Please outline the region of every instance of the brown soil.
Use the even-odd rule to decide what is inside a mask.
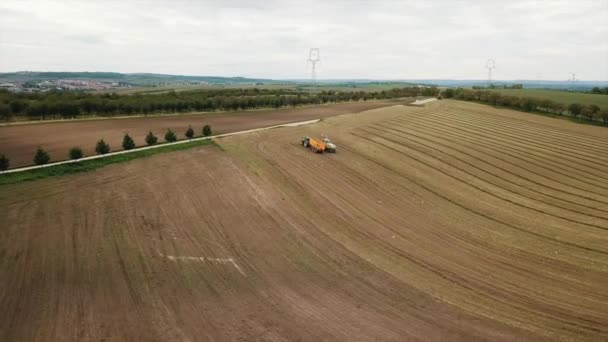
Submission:
[[[371,102],[346,103],[275,110],[266,110],[224,113],[193,114],[130,118],[24,124],[0,127],[0,151],[10,159],[11,168],[33,165],[33,156],[38,146],[42,147],[50,154],[52,162],[68,159],[68,150],[75,146],[81,147],[85,155],[95,155],[95,144],[101,138],[111,145],[113,151],[122,150],[122,139],[125,133],[129,133],[139,147],[145,144],[145,135],[151,130],[162,142],[167,129],[173,129],[177,134],[179,139],[185,138],[184,133],[190,124],[193,128],[197,137],[201,135],[202,127],[206,124],[211,125],[214,133],[219,134],[275,125],[284,123],[322,118],[395,105],[395,101],[375,101]]]
[[[393,107],[328,119],[314,125],[280,129],[219,139],[219,146],[203,147],[110,166],[90,173],[0,187],[0,308],[0,340],[201,340],[270,341],[473,340],[608,340],[608,183],[608,140],[602,128],[559,122],[475,104],[443,100],[423,108]],[[337,154],[314,154],[297,144],[300,136],[328,134],[338,145]]]

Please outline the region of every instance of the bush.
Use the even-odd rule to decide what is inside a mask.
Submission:
[[[168,129],[167,132],[164,137],[165,141],[170,142],[175,142],[177,139],[177,137],[175,133],[170,129]]]
[[[38,148],[35,155],[33,160],[36,165],[42,165],[47,163],[50,161],[50,157],[48,153],[40,147],[38,147]]]
[[[152,146],[150,145],[154,145],[158,142],[158,138],[150,131],[146,136],[145,140],[147,145]]]
[[[605,125],[608,125],[608,109],[604,109],[599,112],[599,116],[602,120]]]
[[[124,150],[129,150],[134,148],[135,146],[134,140],[127,134],[125,134],[123,138],[122,146]]]
[[[202,133],[204,136],[208,136],[212,135],[212,131],[210,126],[209,125],[205,125],[203,128]]]
[[[79,159],[83,157],[83,153],[80,147],[74,147],[69,150],[69,156],[71,160]]]
[[[194,136],[194,131],[191,126],[189,126],[185,133],[185,136],[189,139],[193,138]]]
[[[110,152],[110,146],[102,139],[97,142],[95,150],[97,154],[105,154]]]
[[[8,169],[10,165],[10,160],[4,154],[0,154],[0,172]]]
[[[568,106],[568,111],[575,117],[576,117],[581,114],[581,112],[583,108],[583,106],[577,103],[573,103]]]
[[[594,117],[597,112],[590,106],[583,106],[582,110],[581,111],[581,115],[587,119],[587,120],[592,121]]]

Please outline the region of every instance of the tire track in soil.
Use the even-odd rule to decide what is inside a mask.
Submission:
[[[534,162],[542,159],[540,158],[532,158],[528,155],[518,154],[511,154],[509,150],[523,152],[520,150],[509,146],[493,143],[489,140],[476,139],[463,134],[458,134],[452,131],[446,130],[431,123],[440,124],[431,120],[427,120],[432,124],[430,125],[417,121],[414,122],[410,121],[406,125],[424,128],[426,134],[436,137],[436,135],[432,135],[427,131],[441,132],[443,139],[460,145],[470,149],[487,155],[513,165],[519,165],[514,162],[509,162],[493,154],[485,153],[473,147],[463,145],[462,141],[468,142],[479,148],[487,149],[498,153],[499,155],[504,154],[516,159],[533,165],[536,167],[568,177],[569,180],[584,183],[593,187],[608,190],[608,186],[596,180],[592,180],[587,172],[583,174],[571,171],[573,170],[584,171],[576,169],[571,166],[572,170],[567,170],[562,167],[549,164],[554,168],[548,168],[546,164],[555,162],[547,159],[543,160],[544,165]],[[393,120],[386,123],[396,123],[403,124],[403,121]],[[504,149],[499,150],[488,146],[499,146]],[[458,138],[460,140],[449,139],[445,139],[446,136]],[[528,172],[535,173],[528,169],[521,166],[520,167]],[[560,170],[567,173],[560,172],[555,170]],[[572,176],[578,177],[572,180]],[[530,162],[527,158],[534,160]],[[558,165],[566,166],[563,163]]]
[[[477,127],[481,129],[488,130],[498,133],[504,136],[511,137],[518,141],[525,141],[531,147],[538,147],[554,151],[559,151],[561,154],[576,158],[583,161],[589,162],[594,165],[600,165],[598,166],[608,167],[608,160],[596,155],[589,155],[586,151],[574,150],[570,148],[560,148],[560,145],[550,145],[549,142],[542,139],[529,139],[524,135],[519,135],[514,132],[509,133],[500,129],[500,125],[492,124],[485,125],[483,121],[474,118],[470,118],[465,121],[467,126]],[[595,160],[591,160],[580,156],[580,155],[597,158]],[[607,163],[598,162],[600,161],[603,161]]]
[[[521,149],[517,149],[513,146],[521,146],[526,147],[526,145],[521,144],[516,140],[510,140],[499,135],[491,135],[482,132],[469,129],[467,126],[455,126],[441,122],[436,122],[431,119],[428,121],[436,123],[438,126],[442,126],[454,127],[460,130],[471,133],[479,137],[485,137],[486,139],[503,141],[503,144],[509,144],[506,149],[511,149],[521,151]],[[553,151],[540,149],[537,151],[534,150],[522,151],[522,153],[532,155],[538,158],[548,160],[545,158],[554,157],[559,157],[553,154]],[[603,179],[601,175],[596,174],[588,170],[582,170],[575,167],[571,164],[564,164],[554,160],[555,159],[547,159],[562,165],[584,172],[586,177],[590,175]],[[579,164],[579,165],[595,171],[604,172],[603,170],[599,170],[593,167],[591,167],[585,164]],[[539,152],[549,155],[545,157],[539,157],[539,155],[533,152]],[[494,140],[493,145],[505,146],[495,141]],[[564,159],[578,164],[579,161],[575,161],[568,159]],[[397,119],[397,122],[403,122]],[[558,156],[562,159],[563,156]]]
[[[472,168],[499,179],[518,188],[536,193],[565,202],[567,202],[571,205],[579,206],[597,211],[608,212],[608,210],[590,206],[535,190],[513,182],[504,178],[498,174],[490,172],[460,158],[456,157],[436,148],[432,147],[427,144],[415,142],[427,148],[438,152],[455,159],[462,163],[466,164]],[[445,139],[453,144],[451,145],[442,144],[432,140],[426,139],[415,134],[394,128],[394,126],[388,127],[380,124],[376,125],[383,128],[378,130],[382,132],[387,132],[386,130],[390,130],[401,133],[407,134],[407,136],[389,132],[390,134],[405,140],[415,141],[407,137],[414,136],[418,138],[457,152],[463,154],[481,162],[488,165],[500,170],[505,174],[510,174],[516,177],[527,180],[526,178],[520,176],[492,163],[486,161],[471,154],[455,148],[453,146],[458,145],[456,142]],[[598,216],[593,214],[580,212],[567,207],[557,206],[559,208],[602,219],[607,219],[608,217],[604,216]],[[533,198],[519,192],[515,192],[521,195],[529,198]],[[542,201],[548,205],[555,205],[550,203]],[[372,126],[368,126],[369,128],[376,129]],[[563,192],[560,189],[555,191]],[[367,132],[371,134],[376,134],[372,132]],[[453,166],[452,164],[448,163],[446,164]],[[431,135],[425,132],[424,132],[424,134]]]
[[[605,230],[608,229],[608,227],[603,227],[592,224],[585,223],[577,221],[567,218],[548,213],[531,207],[525,206],[513,200],[511,200],[494,195],[494,196],[499,198],[510,203],[517,205],[552,216],[566,220],[575,223],[586,225]],[[379,137],[397,145],[416,151],[423,154],[424,152],[410,146],[406,146],[392,139],[388,138],[384,136],[379,136]],[[439,159],[434,157],[430,157],[439,161],[441,163],[458,170],[475,178],[476,179],[480,178],[471,173],[467,171],[445,162],[443,162]],[[420,160],[404,152],[404,154],[413,159],[425,165],[443,173],[448,174],[447,172],[444,172],[428,163],[420,161]],[[490,192],[486,190],[482,190],[477,186],[452,176],[454,178],[460,181],[464,184],[474,187],[481,191],[485,193],[490,194]],[[484,181],[486,183],[494,186],[508,192],[515,193],[503,187]],[[525,196],[521,196],[529,199],[533,199]],[[600,219],[604,219],[604,217],[596,217]],[[596,216],[590,215],[586,215],[589,216],[594,217]],[[374,134],[371,132],[365,132],[368,133]],[[366,131],[362,129],[364,132]]]

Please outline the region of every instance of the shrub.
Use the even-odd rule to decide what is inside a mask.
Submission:
[[[582,110],[581,111],[581,115],[587,119],[587,120],[592,121],[596,113],[592,107],[588,106],[583,106]]]
[[[152,146],[150,145],[154,145],[158,142],[158,138],[150,131],[146,136],[145,140],[147,145]]]
[[[599,112],[599,115],[605,125],[608,125],[608,109],[604,109]]]
[[[83,153],[80,147],[74,147],[69,150],[69,156],[71,160],[79,159],[83,157]]]
[[[209,125],[205,125],[203,128],[202,132],[204,136],[208,136],[212,135],[212,131],[210,126]]]
[[[130,134],[125,134],[123,138],[122,146],[124,150],[129,150],[134,148],[135,146],[134,140],[128,135]]]
[[[170,129],[168,129],[167,132],[164,137],[165,141],[170,142],[175,142],[177,139],[177,137],[175,133]]]
[[[583,108],[583,106],[577,103],[573,103],[568,106],[568,111],[575,117],[582,113],[581,112]]]
[[[47,163],[50,161],[50,157],[48,153],[40,147],[38,147],[33,160],[36,165],[42,165]]]
[[[193,138],[194,136],[194,131],[191,126],[189,126],[185,133],[185,136],[189,139]]]
[[[110,152],[110,146],[102,139],[97,142],[95,150],[97,154],[105,154]]]
[[[0,172],[8,169],[10,165],[10,160],[4,154],[0,154]]]

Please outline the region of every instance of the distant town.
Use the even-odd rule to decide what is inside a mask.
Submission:
[[[59,79],[57,80],[48,80],[37,82],[29,81],[25,82],[3,83],[0,84],[0,89],[5,89],[12,92],[28,92],[32,93],[37,92],[45,92],[53,90],[62,91],[66,90],[71,91],[76,91],[80,90],[87,91],[98,91],[109,90],[119,88],[128,88],[133,86],[131,84],[120,82],[109,82],[93,80],[63,79]]]

